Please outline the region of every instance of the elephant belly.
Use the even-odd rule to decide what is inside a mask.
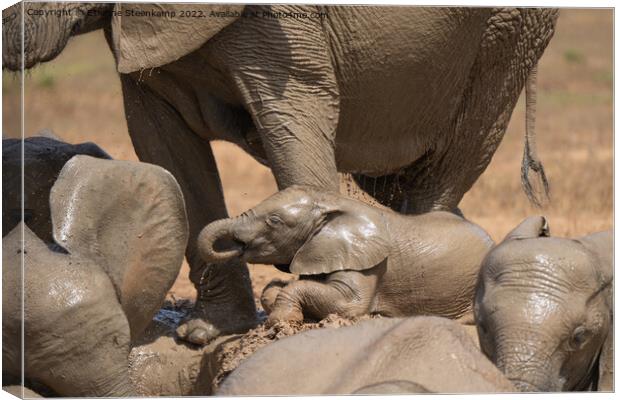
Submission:
[[[341,7],[330,13],[331,43],[340,91],[340,115],[336,138],[336,159],[339,170],[377,175],[393,172],[410,164],[438,145],[452,133],[455,119],[468,83],[470,69],[474,62],[486,20],[489,14],[489,9],[475,9],[399,7]]]

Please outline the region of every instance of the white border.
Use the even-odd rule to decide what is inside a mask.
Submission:
[[[276,3],[297,4],[370,4],[393,5],[413,5],[446,6],[452,5],[465,6],[505,6],[536,7],[587,8],[612,8],[616,5],[611,1],[593,0],[587,2],[581,1],[521,1],[517,4],[513,1],[498,0],[492,1],[485,0],[463,1],[447,1],[425,0],[420,1],[402,0],[340,0],[335,2],[310,0],[304,1],[268,1],[262,0],[247,2],[237,0],[221,1],[207,1],[186,0],[182,1],[169,1],[167,2],[190,3],[260,3],[272,4]],[[431,395],[433,399],[466,399],[481,398],[485,399],[498,398],[504,400],[529,399],[545,399],[549,400],[562,399],[607,399],[616,397],[617,393],[610,394],[602,393],[586,393],[570,392],[572,393],[510,394],[459,395]],[[615,78],[617,73],[615,58],[618,48],[617,32],[615,28],[615,21],[619,11],[614,9],[614,226],[618,226],[620,217],[615,213],[615,202],[618,192],[618,166],[615,161],[615,157],[618,153],[618,144],[615,140],[618,106],[615,100],[618,93],[618,86]],[[0,0],[3,10],[16,2],[8,0]],[[5,392],[0,390],[0,399],[13,399],[14,397]],[[389,399],[397,400],[414,398],[412,396],[389,396]],[[614,377],[616,392],[620,389],[618,376],[615,372]],[[615,330],[614,339],[616,344],[620,344],[618,330]],[[614,365],[620,365],[617,350],[614,355]],[[615,252],[614,257],[615,265],[618,265],[619,254]],[[273,397],[246,397],[244,399],[265,399]],[[342,398],[341,396],[320,396],[331,399]],[[316,396],[305,396],[296,398],[311,399],[316,398]],[[167,397],[173,399],[184,399],[180,397]],[[388,398],[388,396],[371,396],[375,397]],[[614,248],[616,248],[616,238],[614,238]],[[23,127],[23,111],[22,113],[22,129]],[[22,97],[23,95],[23,82],[22,84]],[[2,342],[0,337],[0,347]],[[0,110],[0,119],[2,114]]]

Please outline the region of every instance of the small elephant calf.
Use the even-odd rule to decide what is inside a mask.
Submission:
[[[551,236],[548,221],[540,215],[526,219],[487,255],[481,266],[480,277],[474,302],[475,316],[481,349],[515,385],[520,391],[542,391],[613,390],[613,231],[604,231],[573,239]]]
[[[204,229],[199,237],[199,249],[205,262],[221,262],[235,257],[253,263],[275,264],[279,269],[301,275],[301,279],[279,288],[275,283],[267,287],[263,296],[264,307],[270,314],[267,323],[272,324],[279,321],[301,321],[306,316],[321,319],[332,313],[349,317],[372,313],[388,316],[435,315],[458,319],[470,311],[480,264],[493,242],[486,232],[478,226],[449,212],[431,212],[423,215],[407,216],[368,205],[362,202],[312,187],[294,186],[277,193],[240,216],[213,222]]]
[[[444,318],[432,317],[414,317],[410,318],[378,318],[347,327],[310,330],[277,341],[260,349],[241,363],[222,383],[216,392],[215,396],[278,396],[368,394],[378,395],[422,393],[469,393],[514,392],[514,386],[478,349],[462,324]]]

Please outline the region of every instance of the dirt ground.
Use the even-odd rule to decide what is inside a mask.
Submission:
[[[513,114],[506,136],[488,168],[461,203],[464,214],[487,230],[495,240],[499,240],[526,216],[543,213],[548,217],[553,235],[576,236],[613,227],[613,134],[612,121],[613,43],[613,12],[609,10],[586,10],[564,9],[561,13],[556,33],[539,65],[539,91],[537,121],[539,152],[546,168],[551,187],[551,202],[541,210],[530,205],[520,186],[520,163],[522,154],[525,114],[522,98]],[[54,61],[38,67],[25,75],[25,135],[30,136],[44,128],[50,128],[68,142],[94,141],[117,159],[137,160],[126,129],[119,80],[115,72],[113,58],[100,31],[70,39],[67,49]],[[215,141],[213,147],[222,178],[229,213],[234,216],[253,206],[277,190],[271,173],[232,144]],[[19,75],[3,72],[3,133],[5,137],[19,137]],[[269,266],[250,266],[252,279],[257,298],[265,284],[275,277],[291,278]],[[170,294],[176,298],[192,298],[196,295],[187,277],[185,264]]]

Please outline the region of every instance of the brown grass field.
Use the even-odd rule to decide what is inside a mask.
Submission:
[[[560,236],[577,236],[613,227],[613,11],[609,9],[562,9],[556,33],[539,64],[539,89],[537,123],[539,153],[546,168],[551,187],[551,202],[540,210],[529,204],[520,186],[520,163],[523,150],[524,104],[522,97],[515,110],[505,138],[488,168],[460,204],[466,216],[486,229],[498,241],[525,217],[534,214],[544,214],[549,218],[552,234]],[[127,131],[123,110],[120,83],[115,71],[113,58],[100,31],[73,38],[58,59],[27,72],[25,79],[25,135],[30,136],[44,128],[50,128],[65,140],[73,143],[94,141],[117,159],[136,160]],[[277,190],[269,170],[260,165],[232,144],[217,141],[213,146],[222,178],[229,214],[235,215],[249,208]],[[3,71],[3,133],[5,137],[19,137],[19,75]],[[256,294],[273,276],[287,277],[270,266],[250,266]],[[187,266],[184,266],[171,293],[178,297],[193,297],[195,293],[187,278]]]

